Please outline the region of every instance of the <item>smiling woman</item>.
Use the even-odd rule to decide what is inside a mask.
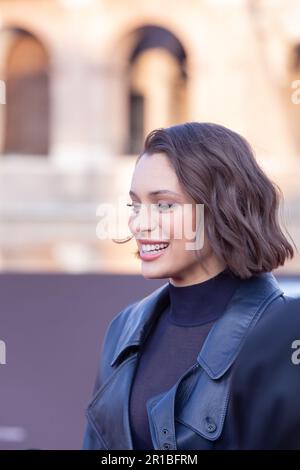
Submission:
[[[278,209],[280,197],[280,190],[264,173],[257,163],[249,144],[242,136],[220,125],[209,123],[188,123],[164,129],[158,129],[151,132],[146,139],[144,148],[137,159],[129,193],[132,199],[133,214],[129,217],[129,228],[138,242],[138,250],[135,254],[143,261],[150,261],[156,259],[156,263],[142,263],[142,274],[148,278],[169,278],[175,285],[184,285],[202,281],[216,273],[226,266],[230,267],[231,271],[242,278],[248,278],[255,274],[270,271],[285,263],[286,258],[293,258],[293,248],[284,235],[278,223]],[[195,210],[196,204],[204,204],[204,243],[200,250],[191,251],[184,249],[187,238],[174,236],[188,221],[196,231]],[[142,241],[144,245],[165,242],[169,244],[163,256],[142,259]],[[148,213],[145,207],[149,205],[157,209]],[[192,208],[190,212],[181,210],[183,206]]]
[[[129,194],[132,200],[128,225],[131,232],[136,241],[143,275],[145,279],[164,278],[169,281],[146,297],[126,307],[112,319],[105,336],[93,397],[87,409],[88,422],[85,434],[83,449],[237,449],[239,440],[229,405],[232,373],[235,361],[245,340],[262,316],[271,316],[278,305],[288,301],[271,271],[293,256],[293,247],[282,232],[278,220],[280,192],[258,165],[248,142],[237,133],[217,124],[192,122],[152,131],[148,136],[134,168]],[[192,229],[192,238],[182,228],[187,222]],[[188,249],[190,240],[199,239],[203,242]],[[198,205],[204,209],[198,218]]]
[[[156,152],[152,154],[145,152],[136,165],[132,180],[130,194],[133,201],[134,212],[129,219],[129,226],[137,241],[139,250],[138,254],[142,262],[142,273],[145,278],[164,278],[169,277],[172,283],[178,285],[185,285],[200,281],[220,271],[223,265],[210,251],[207,245],[202,249],[202,257],[206,257],[206,263],[203,269],[195,251],[186,250],[186,244],[189,240],[184,229],[189,221],[193,232],[196,228],[195,221],[195,201],[180,184],[170,161],[166,154],[162,152]],[[151,205],[153,210],[148,213],[147,206]],[[167,243],[167,247],[162,249],[161,243]]]

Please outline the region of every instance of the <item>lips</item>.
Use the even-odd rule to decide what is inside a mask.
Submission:
[[[147,244],[141,243],[141,250],[145,253],[152,253],[160,251],[166,248],[170,244],[168,243],[154,243],[156,244],[150,243],[152,244],[148,243]]]
[[[156,244],[169,243],[169,241],[167,240],[149,239],[136,238],[139,244]]]
[[[155,243],[152,241],[143,241],[139,243],[140,253],[140,258],[146,261],[149,261],[157,258],[164,254],[170,244],[167,242],[156,241]]]

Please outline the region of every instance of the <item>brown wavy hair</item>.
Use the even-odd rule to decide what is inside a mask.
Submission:
[[[294,249],[281,230],[278,218],[279,205],[283,196],[279,187],[267,177],[257,162],[250,144],[239,134],[221,125],[203,122],[188,122],[183,124],[153,130],[146,137],[143,150],[139,155],[136,162],[145,154],[163,153],[167,156],[175,171],[180,183],[195,202],[204,204],[205,224],[206,235],[215,254],[224,261],[231,271],[242,278],[248,278],[256,274],[270,271],[285,263],[286,258],[294,258]],[[297,249],[291,237],[292,244]],[[128,241],[131,237],[120,242]]]

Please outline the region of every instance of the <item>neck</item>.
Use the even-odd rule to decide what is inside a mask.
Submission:
[[[198,284],[206,281],[216,276],[222,272],[226,269],[228,270],[227,266],[223,263],[214,263],[212,266],[208,266],[205,271],[203,269],[199,274],[199,271],[193,272],[186,276],[183,271],[180,276],[174,276],[169,279],[169,283],[176,287],[180,287],[189,286],[194,284]]]
[[[176,286],[169,282],[170,307],[169,312],[169,321],[175,324],[183,326],[192,326],[199,325],[210,322],[217,319],[223,312],[227,304],[242,280],[233,274],[227,267],[216,275],[209,278],[204,281],[190,285],[180,286]]]

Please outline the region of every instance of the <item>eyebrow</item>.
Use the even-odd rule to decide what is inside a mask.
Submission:
[[[161,189],[163,190],[158,190],[149,192],[148,194],[149,196],[153,196],[163,194],[167,194],[174,195],[180,197],[182,196],[174,191],[166,190]],[[136,193],[134,191],[130,190],[129,193],[130,196],[133,196],[138,197]]]

